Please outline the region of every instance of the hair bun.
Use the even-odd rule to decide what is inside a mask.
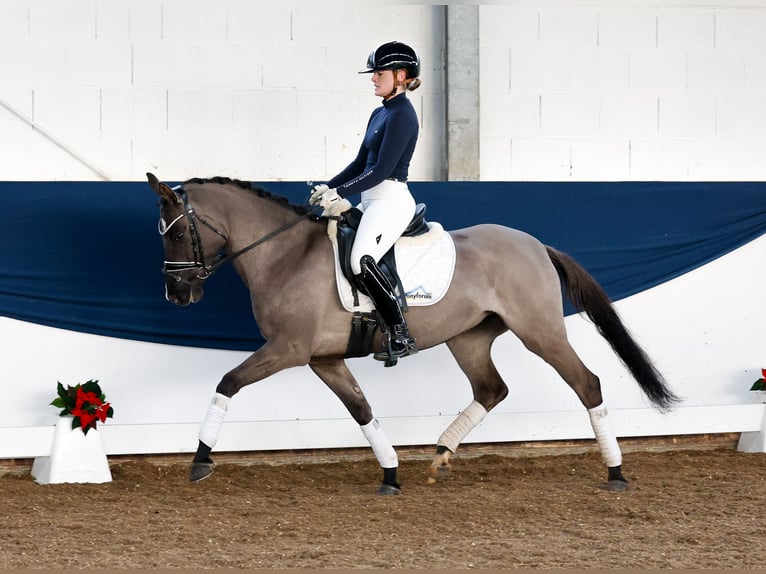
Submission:
[[[413,91],[417,89],[421,84],[421,80],[418,78],[413,78],[407,82],[407,90],[409,91]]]

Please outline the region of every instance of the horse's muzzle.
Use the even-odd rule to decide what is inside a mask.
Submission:
[[[186,289],[178,290],[179,283],[175,282],[167,282],[165,292],[166,300],[178,306],[186,306],[193,303],[199,302],[202,298],[204,293],[202,288],[197,286],[186,286]]]

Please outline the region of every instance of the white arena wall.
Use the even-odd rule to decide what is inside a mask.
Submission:
[[[650,408],[631,377],[589,322],[578,315],[566,318],[569,337],[589,368],[599,375],[618,436],[648,436],[739,432],[751,433],[762,449],[765,404],[748,390],[764,363],[762,328],[766,315],[762,299],[763,260],[766,255],[766,235],[684,276],[618,302],[617,310],[684,403],[673,412],[662,415]],[[219,378],[248,355],[240,352],[195,349],[107,338],[27,324],[0,318],[0,335],[6,346],[2,373],[4,389],[14,389],[13,409],[5,412],[0,425],[0,458],[47,456],[57,412],[47,404],[55,397],[55,381],[72,384],[98,378],[115,408],[115,417],[100,427],[108,454],[189,452],[196,449],[198,429]],[[242,390],[231,403],[217,451],[295,449],[364,446],[366,441],[339,401],[307,367],[291,369]],[[350,359],[349,364],[394,445],[428,445],[434,442],[456,414],[471,402],[470,386],[443,345],[403,360],[392,370],[371,359]],[[567,386],[550,367],[524,349],[516,337],[506,333],[493,346],[493,358],[512,392],[468,438],[465,442],[503,442],[592,438],[587,413]]]
[[[371,47],[394,38],[414,44],[424,61],[423,87],[412,95],[421,118],[421,135],[411,175],[414,180],[440,180],[444,155],[444,5],[365,2],[274,2],[177,0],[11,0],[0,3],[0,181],[143,180],[147,170],[170,182],[196,176],[224,175],[254,181],[327,179],[355,155],[369,113],[376,104],[366,76],[357,76]],[[766,2],[523,1],[479,5],[480,77],[480,179],[488,181],[762,180],[766,179],[766,83]],[[685,402],[673,413],[660,416],[649,408],[630,377],[588,323],[578,316],[566,319],[570,336],[589,367],[601,377],[618,436],[747,432],[763,438],[764,404],[747,390],[766,364],[762,332],[766,314],[762,299],[766,238],[761,238],[699,269],[616,304],[624,319]],[[54,398],[56,381],[72,384],[92,378],[102,380],[116,417],[100,427],[108,454],[189,452],[196,448],[197,430],[219,378],[244,358],[244,353],[175,347],[67,332],[0,317],[0,338],[3,342],[0,387],[14,402],[0,420],[0,458],[47,456],[57,411],[47,404]],[[305,367],[282,373],[242,391],[233,401],[217,450],[260,450],[362,446],[367,443],[338,400]],[[471,401],[470,388],[443,346],[409,358],[392,371],[369,359],[349,362],[392,442],[398,445],[432,444],[455,415]],[[586,413],[556,374],[506,334],[492,351],[512,393],[467,439],[472,443],[593,437]]]

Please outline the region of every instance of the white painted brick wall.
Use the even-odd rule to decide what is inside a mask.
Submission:
[[[421,118],[421,136],[411,170],[413,180],[440,179],[444,145],[443,6],[427,4],[396,5],[356,2],[273,2],[243,0],[5,0],[0,7],[0,179],[95,179],[101,171],[109,179],[142,179],[148,169],[169,180],[220,174],[254,180],[322,180],[335,174],[355,156],[370,111],[377,105],[367,75],[358,75],[371,48],[393,38],[411,42],[421,53],[423,86],[410,96]],[[522,0],[506,4],[480,4],[480,162],[482,179],[567,180],[693,179],[754,180],[766,178],[766,165],[757,154],[766,144],[766,2],[712,5],[684,1],[644,2],[579,2]]]
[[[760,180],[766,178],[766,163],[756,159],[752,150],[762,150],[766,141],[766,3],[705,5],[688,2],[552,2],[522,2],[520,6],[480,6],[481,60],[481,179],[586,180]],[[535,120],[530,102],[540,101]],[[507,60],[507,74],[502,68]]]
[[[659,98],[650,94],[614,93],[612,94],[603,94],[600,101],[600,135],[607,137],[619,136],[626,137],[633,137],[654,136],[658,135],[658,114]]]
[[[586,7],[571,7],[556,5],[541,8],[539,16],[539,43],[543,46],[561,47],[565,46],[569,49],[595,47],[598,41],[598,19],[599,13],[597,9]]]
[[[423,87],[410,95],[422,122],[421,137],[411,171],[412,179],[433,179],[440,173],[443,142],[443,83],[441,59],[443,8],[429,5],[389,6],[383,19],[380,6],[353,3],[178,0],[10,0],[0,3],[3,33],[0,37],[0,179],[92,179],[99,178],[141,180],[150,169],[169,182],[195,176],[225,175],[253,180],[324,180],[340,170],[355,157],[370,111],[379,104],[367,75],[359,75],[370,50],[386,40],[399,39],[413,44],[424,58]]]
[[[657,22],[657,48],[664,50],[675,50],[688,51],[713,49],[715,45],[715,10],[708,8],[696,8],[692,7],[676,8],[662,8],[658,8]]]
[[[704,137],[714,136],[716,131],[715,118],[715,97],[709,94],[689,93],[682,94],[668,94],[660,97],[659,110],[659,134],[674,137],[682,136],[691,137]]]
[[[605,5],[598,9],[598,46],[605,49],[629,50],[650,50],[657,47],[657,30],[658,18],[656,6],[635,7],[618,2],[611,5]]]
[[[600,98],[598,94],[586,94],[568,93],[566,94],[551,94],[542,96],[540,106],[541,132],[543,136],[552,137],[562,136],[567,137],[594,137],[599,135],[599,120]]]
[[[766,35],[764,31],[766,27],[766,7],[760,7],[721,9],[715,10],[715,48],[745,52],[763,52],[766,48]]]
[[[726,137],[756,138],[766,133],[766,102],[762,94],[741,93],[730,95],[726,94],[717,97],[717,134]]]

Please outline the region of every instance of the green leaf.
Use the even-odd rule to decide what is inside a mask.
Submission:
[[[766,390],[766,380],[762,378],[761,378],[754,383],[750,389],[752,391],[762,391]]]
[[[92,392],[98,396],[102,394],[100,387],[97,380],[92,379],[81,385],[83,392]]]

